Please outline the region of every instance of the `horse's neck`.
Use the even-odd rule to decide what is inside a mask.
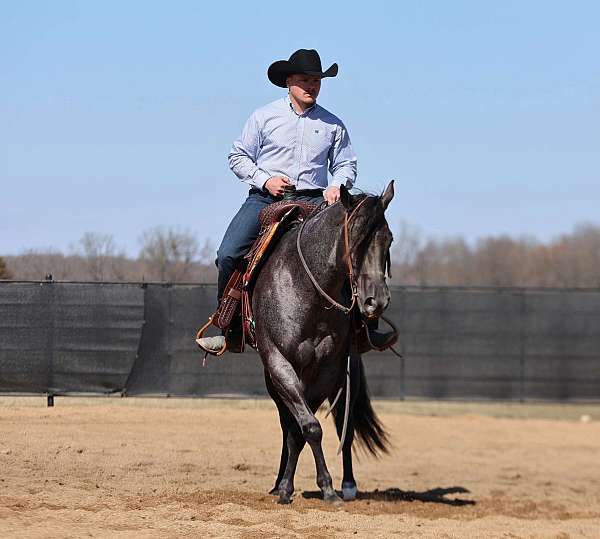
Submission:
[[[343,210],[340,204],[327,209],[309,221],[301,239],[301,245],[304,256],[311,271],[324,290],[334,293],[340,291],[344,283],[344,278],[347,273],[347,266],[344,260],[343,227]]]

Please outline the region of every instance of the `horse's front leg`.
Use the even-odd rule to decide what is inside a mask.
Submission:
[[[353,411],[360,388],[360,367],[359,363],[361,359],[360,354],[352,353],[350,357],[350,400],[349,415],[345,438],[342,448],[343,475],[342,484],[342,494],[344,501],[351,501],[356,499],[358,491],[356,482],[353,473],[352,447],[355,433],[354,428],[353,415]],[[336,404],[334,416],[338,439],[342,437],[345,409],[345,404],[347,387],[345,387]],[[334,396],[329,399],[332,401]]]
[[[342,449],[343,470],[342,489],[343,501],[350,501],[355,500],[358,492],[357,485],[353,473],[352,450],[352,446],[354,438],[354,430],[351,420],[348,425],[346,436]],[[338,435],[340,435],[342,431],[338,430]]]
[[[331,476],[327,468],[321,444],[322,438],[322,429],[320,424],[306,402],[303,392],[303,387],[296,373],[288,361],[277,351],[271,351],[265,359],[265,366],[269,374],[274,387],[295,420],[305,441],[310,445],[315,461],[317,477],[317,484],[321,490],[326,501],[336,503],[341,501],[333,488]],[[299,455],[300,448],[297,440],[293,439],[290,445],[290,434],[288,434],[288,464],[280,485],[280,501],[286,504],[287,498],[286,494],[293,485],[293,477],[297,461],[297,455],[292,454],[292,448]],[[282,492],[281,488],[283,481],[289,481],[284,484],[286,492]],[[295,456],[295,463],[291,460]]]

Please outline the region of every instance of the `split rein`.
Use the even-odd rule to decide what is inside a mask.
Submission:
[[[347,315],[351,313],[356,304],[358,296],[358,289],[352,264],[349,237],[349,226],[350,222],[358,210],[368,197],[364,197],[351,212],[345,211],[343,228],[344,232],[344,247],[345,251],[344,258],[347,262],[348,268],[347,276],[351,285],[352,295],[352,300],[349,307],[342,305],[326,293],[318,283],[309,268],[303,255],[300,243],[303,230],[308,218],[303,221],[298,232],[296,244],[299,257],[306,273],[317,290],[331,305],[329,308],[335,307]],[[370,339],[369,332],[367,329],[366,334],[370,347],[381,352],[387,348],[391,349],[393,353],[399,357],[403,357],[390,345],[380,348],[373,345]],[[398,331],[396,327],[387,317],[380,316],[392,329],[397,337]],[[316,213],[322,209],[324,202],[311,213]]]
[[[355,306],[358,295],[358,291],[352,264],[349,241],[349,224],[362,204],[369,198],[365,196],[351,212],[345,211],[343,228],[344,232],[344,245],[345,253],[344,257],[348,266],[348,271],[347,275],[352,289],[352,299],[351,304],[348,308],[335,300],[324,291],[318,283],[309,268],[303,255],[300,243],[303,230],[308,218],[303,221],[298,233],[296,242],[297,250],[299,256],[302,264],[309,278],[319,293],[335,307],[345,314],[349,314]],[[324,203],[322,203],[313,211],[315,213],[321,210]]]

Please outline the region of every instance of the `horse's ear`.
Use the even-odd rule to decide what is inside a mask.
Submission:
[[[346,210],[350,210],[352,205],[352,196],[346,187],[342,184],[340,187],[340,199],[343,205]]]
[[[393,198],[394,196],[394,180],[391,180],[386,189],[381,197],[381,202],[385,211]]]

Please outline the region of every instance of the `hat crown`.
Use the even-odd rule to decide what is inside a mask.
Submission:
[[[310,71],[321,72],[322,70],[321,60],[317,51],[313,49],[299,49],[292,54],[289,59],[289,63],[295,68],[297,68],[302,71]]]

